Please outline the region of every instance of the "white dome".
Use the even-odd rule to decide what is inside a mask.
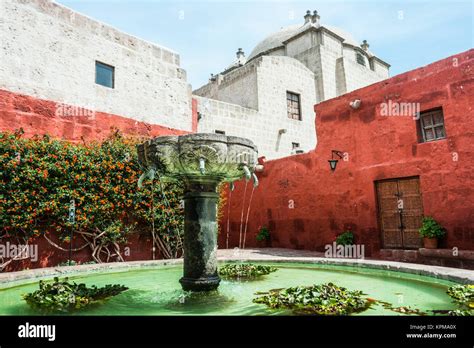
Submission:
[[[293,25],[282,28],[281,30],[270,35],[256,45],[256,46],[252,51],[247,60],[248,61],[265,52],[284,46],[283,42],[289,39],[306,30],[312,26],[315,27],[319,27],[311,23],[307,23],[303,25]],[[353,46],[360,47],[360,45],[352,36],[352,35],[337,27],[326,25],[321,25],[321,27],[325,28],[330,31],[344,39],[343,43],[349,44]]]
[[[302,26],[300,25],[294,25],[282,28],[281,30],[270,35],[265,38],[265,39],[258,43],[252,51],[247,60],[251,59],[262,53],[275,48],[283,46],[283,42],[292,37],[297,33]]]

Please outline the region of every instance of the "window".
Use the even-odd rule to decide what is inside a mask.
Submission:
[[[420,134],[419,133],[420,142],[426,142],[433,141],[446,138],[446,134],[444,124],[444,118],[443,113],[441,108],[437,109],[423,112],[420,113],[420,117],[418,123]]]
[[[217,134],[220,134],[225,135],[225,131],[217,130],[215,130],[216,135]]]
[[[366,65],[364,56],[361,54],[360,53],[356,53],[356,57],[357,63],[364,66]]]
[[[300,96],[301,95],[293,93],[287,91],[287,113],[289,118],[297,120],[301,120]]]
[[[292,145],[292,149],[295,150],[299,149],[300,145],[299,143],[293,142]]]
[[[96,77],[95,82],[100,85],[111,88],[114,88],[114,67],[100,62],[96,61]]]

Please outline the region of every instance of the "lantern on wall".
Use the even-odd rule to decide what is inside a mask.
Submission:
[[[338,163],[338,159],[335,159],[335,156],[339,157],[341,159],[343,158],[344,154],[342,151],[334,150],[332,150],[331,154],[331,158],[332,159],[328,160],[330,167],[330,168],[333,173],[336,169],[337,163]]]

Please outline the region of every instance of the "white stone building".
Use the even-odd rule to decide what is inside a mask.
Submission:
[[[389,66],[370,52],[365,42],[361,45],[339,29],[320,24],[318,15],[307,13],[304,24],[287,27],[269,36],[257,45],[247,59],[239,48],[236,61],[220,74],[213,76],[210,82],[192,93],[177,53],[164,47],[136,38],[49,0],[0,0],[0,89],[115,115],[183,131],[193,131],[192,97],[198,101],[198,132],[224,132],[228,135],[245,137],[254,141],[261,156],[272,159],[316,148],[316,138],[314,105],[318,102],[387,78]]]
[[[212,75],[209,83],[192,92],[199,97],[199,115],[198,132],[225,132],[232,135],[248,137],[256,143],[261,154],[270,159],[286,156],[295,152],[313,150],[316,144],[316,136],[313,106],[319,102],[376,82],[388,78],[389,65],[370,52],[366,40],[360,46],[350,35],[335,27],[320,24],[320,18],[316,11],[312,14],[308,10],[303,24],[290,26],[268,36],[255,47],[247,59],[240,48],[237,53],[237,60],[220,74]]]
[[[186,131],[192,131],[191,102],[191,88],[186,79],[186,72],[180,68],[180,56],[174,51],[134,37],[49,0],[0,0],[0,88],[13,92],[131,118],[136,120]],[[112,83],[106,86],[97,82],[97,64],[110,69]]]

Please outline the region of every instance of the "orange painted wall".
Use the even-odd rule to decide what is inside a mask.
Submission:
[[[74,115],[70,116],[71,112],[64,108],[62,104],[53,101],[40,99],[0,89],[0,131],[12,131],[21,128],[25,131],[25,136],[48,134],[53,137],[76,142],[79,141],[102,140],[110,135],[111,128],[118,129],[124,134],[131,136],[144,137],[152,137],[162,135],[177,135],[190,133],[158,125],[141,122],[125,117],[92,110],[85,110],[75,111]],[[67,110],[59,112],[57,110]]]
[[[315,106],[318,143],[315,150],[308,153],[266,162],[263,173],[259,173],[260,185],[254,194],[249,218],[246,247],[256,246],[256,234],[261,226],[269,227],[272,237],[272,246],[324,251],[324,245],[332,242],[338,234],[347,229],[354,231],[357,243],[364,243],[366,256],[376,256],[382,244],[378,222],[374,181],[383,179],[419,176],[425,215],[431,215],[447,228],[448,234],[440,247],[457,247],[461,249],[474,249],[474,49],[462,53],[321,103]],[[420,102],[422,111],[442,106],[447,134],[447,139],[426,143],[418,143],[416,123],[411,116],[381,116],[381,104],[389,100],[396,102]],[[231,198],[230,217],[226,214],[221,221],[220,247],[225,247],[228,217],[230,225],[230,247],[238,246],[243,199],[244,183],[238,182]],[[339,161],[336,172],[330,171],[328,162],[333,149],[349,153],[349,161]],[[360,109],[354,110],[348,106],[356,98],[363,100]],[[245,201],[244,219],[246,215],[251,190],[249,185]],[[459,161],[452,161],[456,152]]]
[[[58,110],[62,105],[53,101],[38,99],[30,96],[14,93],[4,90],[0,90],[0,131],[12,131],[23,128],[26,137],[47,134],[55,138],[63,139],[74,142],[102,140],[108,137],[113,129],[118,129],[124,134],[128,136],[148,138],[161,135],[177,135],[189,133],[183,131],[136,121],[125,117],[91,110],[75,111],[86,116],[58,116]],[[51,267],[67,260],[69,254],[52,247],[43,237],[34,241],[38,245],[39,259],[36,263],[28,259],[12,263],[4,270],[9,271],[20,270],[26,268]],[[130,247],[130,255],[123,255],[126,261],[153,259],[151,237],[144,235],[135,234],[128,239],[128,243],[122,247]],[[91,260],[91,251],[87,248],[73,253],[73,260],[82,262]],[[197,108],[193,102],[193,118],[197,127]],[[74,248],[82,245],[80,240],[74,239]],[[63,244],[62,247],[69,248],[69,244]],[[155,258],[161,258],[161,254],[157,253]],[[62,111],[62,115],[70,111]]]

